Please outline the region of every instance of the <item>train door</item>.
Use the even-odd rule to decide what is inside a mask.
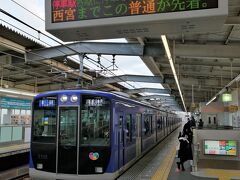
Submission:
[[[58,153],[57,162],[57,173],[76,174],[77,174],[77,144],[78,138],[77,134],[78,130],[78,107],[60,107],[59,110],[59,125],[58,138],[58,142],[57,155]]]
[[[137,113],[136,116],[136,136],[137,134],[136,139],[136,157],[138,157],[141,153],[142,140],[141,135],[141,128],[142,114]]]
[[[118,114],[119,123],[118,136],[118,168],[121,168],[124,164],[124,145],[125,147],[124,138],[124,131],[123,120],[124,116],[123,112],[122,112]]]

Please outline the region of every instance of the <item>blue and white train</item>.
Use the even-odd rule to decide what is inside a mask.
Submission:
[[[44,93],[38,95],[34,98],[33,103],[32,129],[30,159],[30,176],[34,179],[95,179],[114,179],[141,157],[150,149],[179,126],[181,119],[177,118],[176,115],[162,111],[152,106],[112,93],[88,90],[63,90]]]

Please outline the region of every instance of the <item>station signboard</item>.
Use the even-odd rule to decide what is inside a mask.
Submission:
[[[223,25],[224,19],[226,18],[228,11],[228,4],[226,0],[46,0],[46,30],[60,38],[67,41],[74,40],[97,39],[121,37],[154,36],[159,36],[162,34],[201,31],[205,29],[205,31],[215,29],[219,24]],[[209,22],[213,16],[215,20],[214,24]]]
[[[18,99],[14,98],[2,97],[0,99],[0,106],[1,108],[14,109],[24,109],[29,110],[31,109],[31,105],[32,101],[30,100]]]

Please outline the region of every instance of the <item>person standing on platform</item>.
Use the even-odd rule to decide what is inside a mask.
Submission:
[[[186,149],[186,152],[185,152],[187,155],[187,160],[193,160],[192,146],[193,138],[193,134],[191,124],[192,126],[191,121],[192,120],[188,119],[188,122],[184,125],[182,134],[182,137],[185,137],[188,141],[189,144],[188,145]],[[182,138],[179,135],[178,139]],[[179,140],[180,144],[182,143]],[[185,150],[181,150],[179,151],[183,151]],[[182,152],[179,153],[182,154]],[[186,161],[185,159],[184,163]]]
[[[182,171],[185,171],[184,164],[187,160],[192,159],[191,146],[190,142],[188,140],[188,136],[185,134],[182,135],[184,136],[180,136],[179,139],[180,146],[179,147],[178,153],[178,157],[180,160],[181,161],[177,162],[177,172],[181,171],[180,170],[181,167]]]
[[[187,123],[185,123],[183,127],[183,131],[186,129],[190,129],[191,127],[191,122],[189,118],[188,119]]]
[[[196,126],[196,122],[194,117],[192,115],[191,119],[190,124],[192,128],[195,128]]]
[[[203,123],[202,119],[200,119],[198,125],[198,129],[202,129],[203,127],[204,121]]]
[[[192,144],[193,134],[191,127],[191,122],[189,118],[188,121],[184,126],[183,129],[183,134],[188,136],[188,140],[190,143],[191,144]]]

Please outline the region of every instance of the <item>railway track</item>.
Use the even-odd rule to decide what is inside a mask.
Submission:
[[[29,169],[28,164],[18,167],[16,167],[11,169],[0,172],[0,179],[3,180],[15,179],[19,180],[23,180],[23,179],[25,180],[30,179],[29,176]]]

